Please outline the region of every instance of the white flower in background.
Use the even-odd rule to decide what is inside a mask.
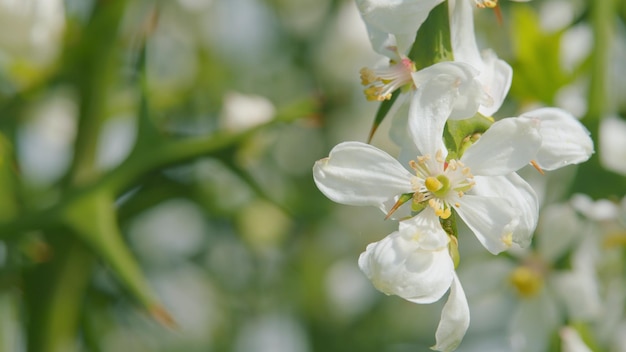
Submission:
[[[602,164],[606,169],[626,176],[626,121],[625,121],[617,116],[608,116],[600,120],[599,139],[599,156]]]
[[[425,304],[436,302],[450,289],[449,298],[442,311],[441,319],[436,334],[436,345],[432,348],[439,351],[449,351],[455,349],[462,339],[469,325],[469,309],[463,290],[454,270],[454,263],[448,250],[449,237],[439,224],[439,218],[431,209],[427,209],[411,219],[400,222],[399,229],[378,242],[369,244],[359,259],[359,266],[377,289],[388,295],[396,295],[414,303]]]
[[[535,121],[528,119],[506,119],[496,123],[476,142],[468,148],[459,160],[446,160],[447,151],[441,139],[443,127],[435,126],[439,120],[431,116],[441,102],[436,100],[427,105],[425,112],[430,112],[421,122],[409,120],[409,128],[416,149],[422,154],[409,163],[412,173],[397,160],[378,148],[359,142],[344,142],[333,148],[329,157],[316,162],[313,172],[316,185],[327,197],[336,202],[349,205],[370,205],[378,207],[389,215],[400,198],[409,194],[412,199],[411,207],[404,205],[397,215],[408,215],[412,207],[417,210],[430,206],[441,219],[449,218],[453,208],[489,251],[496,254],[508,248],[514,243],[525,246],[530,242],[530,236],[534,228],[520,228],[518,224],[536,223],[536,196],[522,180],[509,181],[508,176],[529,162],[537,153],[541,140]],[[478,190],[487,190],[486,196],[472,189],[476,186]],[[522,185],[524,192],[519,191],[513,186]]]
[[[624,281],[626,258],[624,250],[626,246],[626,196],[619,203],[605,199],[593,200],[588,195],[576,194],[571,199],[572,206],[582,215],[588,226],[588,240],[585,244],[595,268],[602,288],[602,318],[597,320],[592,328],[596,342],[606,350],[613,351],[626,351],[625,337],[626,327],[626,315],[624,310],[626,299],[626,282]]]
[[[261,124],[268,122],[274,118],[276,111],[274,105],[265,97],[253,95],[246,95],[235,92],[229,92],[224,97],[223,105],[220,117],[222,127],[227,130],[237,132],[243,131]]]
[[[56,56],[59,51],[65,22],[64,6],[62,0],[26,0],[22,1],[8,0],[0,0],[0,65],[8,64],[18,61],[24,61],[37,66],[44,66],[50,63]]]
[[[488,337],[496,332],[508,334],[507,348],[502,350],[518,352],[547,350],[551,335],[566,323],[566,319],[579,322],[592,322],[600,316],[602,306],[600,296],[600,289],[596,272],[596,266],[591,255],[588,239],[593,237],[584,221],[579,218],[569,203],[550,205],[544,209],[535,236],[535,248],[510,251],[511,257],[499,257],[492,260],[479,260],[469,264],[473,258],[464,257],[466,265],[460,269],[459,275],[465,283],[481,283],[477,285],[466,285],[467,298],[473,307],[482,307],[471,313],[477,325],[491,325]],[[510,311],[500,318],[504,320],[493,321],[495,311]],[[561,266],[568,257],[569,266]],[[475,338],[471,329],[469,339]]]

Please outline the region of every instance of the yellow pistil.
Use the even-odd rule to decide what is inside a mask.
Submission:
[[[436,192],[443,188],[443,183],[436,178],[431,176],[431,177],[426,178],[425,183],[426,188],[431,192]]]
[[[541,274],[535,270],[529,267],[525,266],[520,266],[513,271],[510,277],[510,281],[517,291],[520,296],[527,298],[534,296],[539,293],[543,285],[543,279]]]

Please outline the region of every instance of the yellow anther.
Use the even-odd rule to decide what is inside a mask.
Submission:
[[[520,296],[525,297],[531,297],[535,295],[539,292],[543,285],[543,279],[541,274],[535,270],[531,268],[524,266],[520,266],[513,271],[510,277],[510,281],[517,291]]]
[[[457,202],[453,205],[455,205],[455,207],[459,208],[460,207],[460,203]]]
[[[444,163],[443,153],[440,149],[436,151],[435,160],[440,163]]]
[[[501,239],[504,244],[509,248],[512,246],[513,242],[513,238],[512,233],[507,233],[509,234],[503,235]]]
[[[498,0],[475,0],[477,7],[482,8],[488,8],[492,9],[496,7],[498,2]]]
[[[366,86],[376,81],[376,77],[374,73],[370,68],[364,67],[359,71],[362,85]]]

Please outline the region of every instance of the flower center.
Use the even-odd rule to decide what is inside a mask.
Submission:
[[[367,101],[382,101],[390,99],[394,91],[402,87],[412,84],[412,73],[416,71],[415,65],[409,58],[403,58],[398,62],[392,61],[389,67],[377,69],[362,68],[360,71],[361,79],[361,84],[366,87],[364,91]]]
[[[532,297],[538,294],[543,285],[543,278],[540,272],[534,269],[527,266],[520,266],[513,271],[510,277],[510,281],[520,296],[527,298]]]
[[[410,161],[410,165],[415,171],[415,176],[412,180],[412,187],[415,192],[413,196],[414,205],[422,204],[426,204],[431,207],[440,218],[445,219],[451,217],[451,206],[460,207],[459,199],[475,184],[469,168],[465,167],[463,163],[454,159],[446,162],[443,157],[442,152],[438,151],[433,161],[429,155],[418,157],[417,160]],[[418,205],[413,208],[420,208]]]

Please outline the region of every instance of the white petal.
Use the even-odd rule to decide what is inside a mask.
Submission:
[[[452,280],[454,269],[454,265],[446,247],[440,250],[426,250],[420,247],[420,242],[400,232],[394,232],[378,242],[369,244],[364,252],[359,256],[359,267],[372,282],[375,287],[382,292],[389,295],[396,295],[414,303],[431,303],[439,300],[448,289]]]
[[[486,176],[505,175],[515,171],[529,163],[535,156],[541,144],[541,138],[538,123],[528,119],[506,118],[495,123],[481,136],[479,140],[467,149],[461,159],[464,164],[469,167],[474,175],[482,175]]]
[[[484,51],[481,56],[476,41],[473,20],[473,8],[470,1],[464,0],[449,2],[450,16],[451,38],[455,61],[468,63],[474,67],[480,72],[477,78],[488,98],[482,98],[482,102],[478,111],[482,114],[487,116],[491,116],[499,109],[507,94],[511,84],[513,72],[511,68],[505,61],[501,60],[490,50]]]
[[[436,345],[431,348],[438,351],[452,351],[456,349],[462,340],[469,326],[470,316],[469,308],[465,294],[456,274],[453,279],[448,300],[443,308],[440,321],[436,333]]]
[[[497,254],[509,248],[512,241],[512,229],[514,229],[517,222],[516,210],[503,198],[490,197],[486,197],[475,195],[466,194],[459,199],[460,206],[455,208],[458,214],[472,231],[484,247],[493,254]]]
[[[555,330],[558,324],[559,315],[556,309],[557,305],[548,295],[544,289],[538,296],[518,301],[519,305],[517,311],[513,316],[509,328],[509,333],[511,341],[511,352],[543,351],[548,349],[549,337]]]
[[[341,204],[362,206],[367,205],[376,206],[384,210],[384,203],[403,193],[412,192],[410,181],[412,176],[398,161],[383,151],[373,146],[359,142],[343,142],[334,147],[329,156],[316,162],[313,169],[314,180],[319,190],[332,200]]]
[[[559,335],[561,338],[562,345],[561,352],[593,352],[584,342],[578,333],[574,328],[567,326],[560,328]]]
[[[512,241],[522,247],[527,247],[530,243],[538,221],[538,199],[532,187],[523,179],[514,172],[506,176],[475,176],[476,185],[472,189],[472,194],[488,197],[498,197],[506,200],[512,208],[516,210],[516,226],[512,227]]]
[[[479,69],[480,73],[477,79],[481,84],[486,93],[491,99],[489,102],[481,105],[478,112],[486,116],[491,116],[498,111],[507,95],[512,82],[513,71],[510,65],[496,56],[492,50],[487,50],[483,52],[483,67]]]
[[[581,163],[589,159],[594,150],[592,141],[589,135],[589,131],[571,114],[561,109],[555,108],[542,108],[521,115],[520,118],[535,119],[540,121],[541,146],[535,159],[540,167],[546,170],[553,170],[568,165]]]
[[[424,155],[434,156],[437,150],[446,150],[442,140],[443,130],[447,119],[452,117],[461,118],[469,118],[477,112],[478,104],[472,102],[472,98],[464,95],[466,90],[471,91],[475,90],[473,77],[478,73],[467,64],[452,62],[441,62],[413,74],[413,81],[417,88],[411,97],[409,113],[409,132],[419,151]]]
[[[419,243],[420,248],[427,250],[439,250],[445,248],[448,244],[449,240],[448,236],[441,226],[439,218],[429,206],[417,215],[406,220],[399,222],[399,231],[404,236],[408,238],[412,238]]]
[[[427,17],[430,11],[444,0],[398,0],[394,1],[382,0],[357,0],[356,4],[367,27],[374,50],[382,54],[387,55],[388,48],[385,47],[388,43],[382,34],[387,33],[396,37],[399,52],[404,53],[408,52],[415,38],[417,31]]]
[[[536,248],[540,255],[549,263],[554,263],[576,244],[584,234],[582,233],[587,229],[579,218],[572,206],[568,204],[551,204],[542,210],[541,220],[537,229],[536,244]]]
[[[595,270],[588,268],[576,268],[575,270],[566,272],[554,272],[550,279],[552,286],[560,299],[561,304],[567,309],[568,317],[575,321],[584,321],[592,319],[599,318],[602,307],[602,301],[599,295],[599,286],[597,280]]]

